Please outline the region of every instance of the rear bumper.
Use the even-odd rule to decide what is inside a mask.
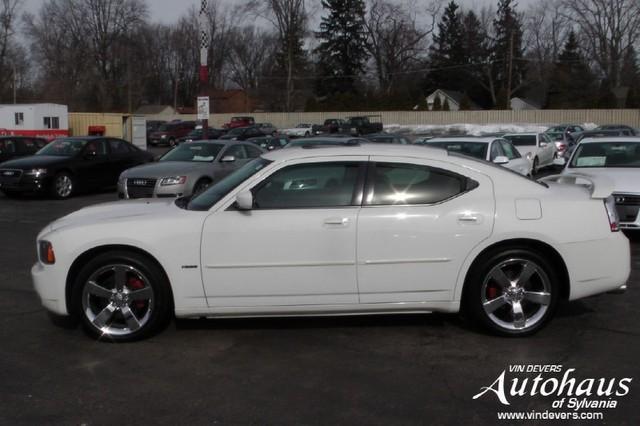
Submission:
[[[616,290],[627,283],[630,273],[631,265],[629,240],[620,232],[612,232],[609,238],[601,240],[589,241],[561,245],[560,248],[570,276],[570,291],[569,300],[574,300],[597,294]]]

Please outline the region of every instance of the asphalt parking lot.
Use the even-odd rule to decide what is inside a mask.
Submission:
[[[542,331],[531,338],[509,339],[485,335],[455,315],[426,315],[295,319],[207,320],[173,322],[166,331],[151,339],[137,343],[117,345],[89,340],[80,328],[53,326],[32,288],[29,270],[35,259],[35,236],[48,222],[84,206],[117,199],[113,191],[60,201],[37,198],[10,200],[0,195],[0,322],[0,424],[235,424],[497,424],[496,412],[506,409],[493,395],[472,400],[482,387],[491,385],[499,374],[513,364],[552,364],[575,369],[578,378],[632,378],[629,394],[618,399],[617,407],[602,410],[605,424],[639,425],[640,375],[640,238],[632,237],[632,274],[627,292],[622,295],[603,295],[561,306],[555,319]],[[509,411],[549,410],[552,398],[539,396],[510,399]]]

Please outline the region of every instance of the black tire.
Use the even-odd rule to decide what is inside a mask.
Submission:
[[[117,250],[103,253],[90,260],[79,272],[75,278],[72,290],[71,313],[81,321],[87,334],[95,339],[113,342],[129,342],[146,338],[163,329],[169,322],[173,308],[172,294],[168,280],[160,267],[146,256],[133,252]],[[117,290],[118,272],[123,270],[121,292]],[[143,299],[134,299],[134,292],[145,290]],[[89,281],[97,283],[101,291],[96,292]],[[106,310],[108,317],[99,318]],[[134,318],[137,328],[130,325]]]
[[[2,192],[7,198],[16,199],[21,197],[22,195],[22,193],[17,191],[14,191],[3,189]]]
[[[531,335],[542,329],[555,313],[560,289],[559,279],[550,262],[541,254],[525,247],[513,247],[495,250],[487,253],[476,260],[468,273],[462,300],[464,312],[490,332],[497,335],[515,337]],[[535,266],[528,285],[524,284],[522,292],[513,286],[525,269],[526,264],[530,271]],[[501,286],[493,276],[499,275],[497,268],[501,270],[511,284],[508,290]],[[521,307],[517,310],[523,314],[524,322],[515,320],[516,313],[515,302]],[[532,301],[532,297],[545,302]],[[489,305],[484,302],[495,302]]]
[[[58,172],[55,176],[51,184],[50,193],[53,198],[60,199],[65,199],[69,198],[74,195],[75,191],[75,187],[76,183],[73,175],[67,172]],[[68,189],[62,189],[62,182],[68,182],[69,186]]]
[[[211,185],[211,181],[208,179],[201,179],[196,182],[192,194],[194,196],[199,194],[205,190]]]
[[[533,162],[532,169],[532,175],[536,175],[539,171],[539,162],[538,157],[535,157]]]

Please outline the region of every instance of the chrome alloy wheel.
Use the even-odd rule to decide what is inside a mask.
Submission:
[[[543,268],[530,259],[513,258],[501,262],[491,269],[484,281],[481,290],[481,300],[484,311],[493,323],[504,329],[522,331],[533,327],[542,320],[546,313],[552,300],[550,280]]]
[[[142,272],[132,266],[121,264],[113,264],[104,266],[97,270],[89,277],[84,286],[82,296],[82,308],[84,314],[91,324],[103,335],[123,336],[131,334],[144,327],[148,322],[154,307],[154,293],[149,281]]]
[[[63,174],[56,177],[55,182],[55,189],[56,193],[59,197],[64,198],[68,197],[72,193],[73,187],[73,182],[70,176],[66,175],[67,174]]]

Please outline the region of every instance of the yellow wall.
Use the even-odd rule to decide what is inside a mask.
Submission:
[[[120,138],[124,137],[124,124],[129,115],[125,114],[105,113],[69,113],[69,130],[71,136],[82,136],[87,135],[89,126],[105,126],[106,130],[106,136],[110,136]]]

